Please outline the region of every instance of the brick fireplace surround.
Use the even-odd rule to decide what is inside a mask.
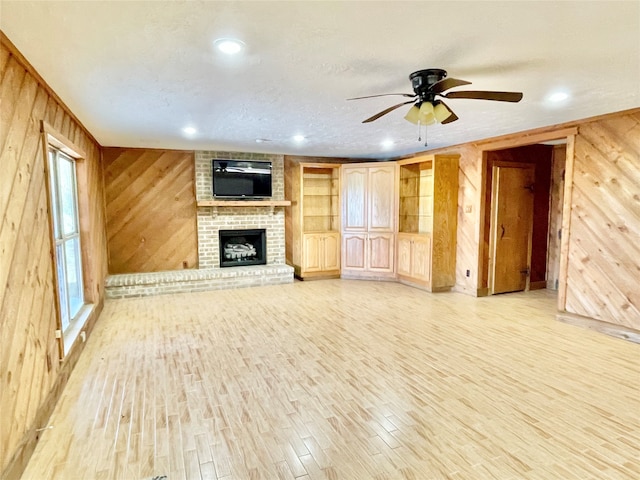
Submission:
[[[199,269],[194,269],[160,272],[114,275],[106,278],[106,298],[120,298],[182,292],[186,292],[289,283],[293,282],[293,268],[285,264],[285,224],[283,207],[219,207],[197,206],[197,228]],[[267,247],[267,265],[262,265],[220,268],[218,237],[219,230],[233,230],[236,229],[266,229]],[[195,151],[195,168],[196,200],[200,201],[212,199],[211,159],[263,160],[272,162],[272,200],[284,200],[284,159],[282,155],[209,151]]]

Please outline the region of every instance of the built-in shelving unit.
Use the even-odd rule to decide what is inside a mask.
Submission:
[[[432,160],[417,163],[402,165],[400,169],[400,193],[399,216],[399,233],[430,233],[433,229],[433,173]]]
[[[399,161],[400,175],[397,254],[397,273],[400,281],[422,287],[432,292],[449,290],[455,283],[456,234],[457,220],[458,176],[458,155],[423,155]]]
[[[308,233],[315,232],[325,232],[332,231],[339,232],[339,168],[330,168],[302,166],[302,215],[303,231]]]
[[[296,275],[301,278],[316,277],[332,277],[339,276],[340,266],[340,164],[314,163],[301,163],[292,166],[285,180],[286,197],[292,201],[293,207],[286,212],[286,220],[289,230],[286,238],[287,244],[287,262],[294,267]]]

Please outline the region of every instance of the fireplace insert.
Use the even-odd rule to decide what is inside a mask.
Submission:
[[[266,240],[265,229],[245,229],[241,230],[219,230],[220,267],[228,267],[266,264]]]

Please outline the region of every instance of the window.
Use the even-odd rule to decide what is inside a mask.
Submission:
[[[50,146],[48,152],[50,190],[51,196],[51,210],[55,248],[55,253],[62,331],[66,332],[80,312],[84,302],[79,220],[78,211],[78,201],[75,160],[57,148]]]

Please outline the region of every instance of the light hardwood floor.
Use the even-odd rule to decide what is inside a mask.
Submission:
[[[559,479],[640,479],[640,346],[554,320],[555,299],[547,290],[477,299],[454,293],[431,294],[395,283],[326,280],[277,286],[109,301],[77,366],[24,475],[24,479],[146,479],[166,474],[168,480],[191,479]]]

